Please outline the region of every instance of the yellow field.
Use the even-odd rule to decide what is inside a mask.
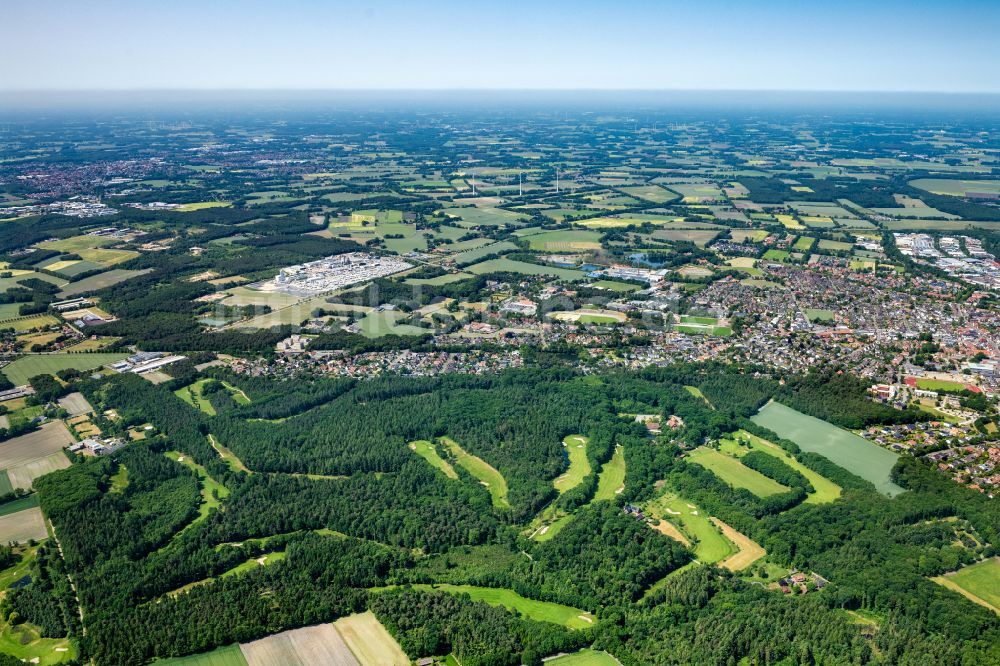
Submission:
[[[342,618],[333,624],[362,666],[408,666],[411,662],[396,641],[370,611]]]
[[[717,518],[711,516],[710,520],[722,531],[724,536],[737,546],[738,552],[724,559],[719,565],[733,572],[743,570],[764,556],[767,552],[760,545]]]

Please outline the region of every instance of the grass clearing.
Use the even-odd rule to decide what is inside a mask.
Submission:
[[[743,488],[760,497],[765,497],[786,492],[788,488],[756,471],[745,466],[737,459],[706,447],[699,447],[688,455],[688,460],[701,465],[712,472],[722,480],[731,486],[739,488]]]
[[[561,494],[579,485],[592,471],[587,455],[588,438],[578,435],[571,435],[564,438],[563,442],[568,458],[568,468],[566,472],[554,480],[553,484],[556,490]]]
[[[507,482],[500,472],[479,457],[468,453],[455,441],[447,437],[440,437],[439,442],[446,446],[458,464],[481,482],[489,491],[494,506],[500,508],[510,508]]]
[[[809,416],[776,402],[770,401],[751,420],[761,426],[770,429],[780,436],[796,443],[802,450],[820,454],[852,473],[873,483],[879,491],[891,497],[900,493],[904,490],[890,480],[890,472],[897,459],[898,455],[848,431],[816,418]]]
[[[439,455],[433,443],[426,440],[418,440],[408,444],[409,448],[423,458],[434,467],[438,469],[442,472],[450,479],[458,479],[458,475],[452,466]]]
[[[207,438],[211,446],[218,452],[220,457],[233,469],[239,471],[247,473],[252,473],[250,469],[229,449],[218,441],[213,434],[208,434]]]
[[[626,466],[623,447],[618,445],[609,461],[602,466],[598,480],[598,486],[592,501],[611,501],[624,490],[626,471]]]
[[[932,578],[933,581],[961,594],[975,603],[991,609],[1000,615],[1000,558],[994,557],[965,567],[955,572]]]
[[[467,585],[437,584],[422,584],[411,586],[415,589],[444,591],[453,594],[467,594],[475,601],[481,601],[494,606],[501,606],[531,619],[557,624],[573,629],[581,629],[593,626],[595,619],[589,612],[562,604],[534,600],[526,598],[511,590],[500,588],[490,588]]]
[[[243,655],[240,645],[234,644],[208,652],[173,658],[156,662],[162,666],[249,666]]]

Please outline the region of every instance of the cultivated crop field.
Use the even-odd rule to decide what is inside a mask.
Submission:
[[[53,421],[42,425],[38,430],[11,439],[3,443],[0,447],[0,469],[12,470],[45,458],[59,454],[68,467],[68,460],[62,452],[63,447],[73,443],[74,439],[62,421]]]
[[[819,453],[850,472],[873,483],[879,491],[892,497],[904,490],[890,480],[890,472],[898,457],[895,453],[882,448],[850,432],[772,401],[766,405],[750,420],[796,443],[802,450]]]
[[[17,543],[23,543],[32,539],[37,540],[44,540],[48,534],[41,510],[37,506],[0,516],[0,543],[7,544],[12,542]]]
[[[158,663],[164,666],[248,666],[247,662],[238,643],[208,652],[168,659]]]
[[[339,619],[333,625],[354,656],[361,666],[407,666],[410,661],[391,634],[386,630],[373,613],[366,612]],[[308,662],[305,666],[323,662]]]
[[[579,270],[562,268],[551,266],[546,266],[504,258],[500,258],[481,262],[465,268],[469,272],[477,275],[496,272],[509,272],[530,275],[549,275],[564,280],[570,281],[581,280],[585,278],[585,273]]]
[[[584,250],[593,250],[600,249],[602,233],[580,229],[545,232],[529,237],[531,250],[562,252],[568,252]]]
[[[31,354],[20,358],[3,368],[2,372],[12,383],[19,386],[28,383],[29,378],[42,374],[54,374],[60,370],[72,368],[82,371],[92,370],[111,363],[119,361],[127,357],[128,353],[54,353],[52,354]]]

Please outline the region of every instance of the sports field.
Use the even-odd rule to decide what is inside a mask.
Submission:
[[[586,452],[587,438],[579,435],[572,435],[564,438],[563,442],[568,458],[568,468],[566,472],[555,479],[553,483],[555,488],[559,493],[563,493],[579,485],[587,475],[591,474],[591,467]]]
[[[815,504],[820,504],[832,501],[839,497],[842,489],[838,485],[797,461],[791,454],[775,444],[740,429],[736,434],[737,439],[750,443],[751,448],[761,451],[779,458],[788,465],[803,475],[813,487],[815,492],[809,494],[804,503]]]
[[[904,490],[890,480],[890,472],[898,457],[895,453],[880,447],[848,431],[816,418],[809,416],[774,401],[766,405],[750,420],[794,442],[803,450],[820,454],[852,473],[873,483],[880,492],[893,497]]]
[[[624,448],[617,446],[611,459],[603,465],[598,478],[598,486],[592,501],[611,501],[624,490],[626,467],[624,456]]]
[[[924,378],[916,379],[917,388],[930,391],[959,391],[965,389],[965,384],[953,381],[933,379]]]
[[[439,455],[433,443],[425,440],[417,440],[409,444],[409,448],[426,460],[433,466],[441,471],[450,479],[458,479],[458,475],[452,466]]]
[[[933,578],[932,580],[959,593],[973,601],[1000,614],[1000,558],[995,557],[964,567],[956,572]]]
[[[489,491],[494,506],[502,508],[510,508],[507,483],[502,474],[482,459],[466,452],[458,443],[447,437],[442,437],[438,440],[449,449],[458,464],[480,481]]]
[[[23,385],[28,383],[29,378],[42,374],[54,374],[60,370],[71,368],[83,371],[91,370],[123,359],[129,354],[125,353],[80,353],[76,354],[60,353],[51,354],[31,354],[18,359],[2,369],[3,374],[15,385]]]
[[[765,497],[786,492],[788,488],[756,471],[745,466],[735,458],[706,447],[699,447],[689,454],[688,459],[710,470],[722,480],[731,486],[746,489],[759,497]]]
[[[534,620],[554,623],[573,629],[580,629],[592,626],[595,618],[586,611],[565,605],[528,599],[509,589],[479,587],[467,585],[435,584],[412,585],[416,589],[445,591],[454,594],[469,594],[473,601],[482,601],[494,606],[501,606]]]
[[[687,540],[693,544],[693,552],[700,563],[715,563],[734,553],[736,548],[709,519],[707,514],[689,501],[671,492],[667,492],[645,505],[647,514],[670,523],[678,527]]]

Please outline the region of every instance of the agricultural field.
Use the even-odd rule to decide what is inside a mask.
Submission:
[[[455,459],[457,464],[463,468],[478,480],[484,486],[488,489],[494,506],[500,508],[509,508],[507,481],[500,472],[479,457],[468,453],[455,441],[447,437],[441,437],[439,440]]]
[[[5,470],[12,486],[28,489],[35,478],[51,471],[69,466],[69,461],[63,452],[65,446],[72,444],[75,440],[62,421],[53,421],[44,424],[37,430],[9,439],[0,446],[0,470]]]
[[[270,666],[274,664],[285,664],[289,666],[306,666],[323,663],[351,666],[359,664],[345,641],[333,624],[323,624],[283,632],[241,645],[242,654],[249,666]]]
[[[47,532],[45,521],[40,508],[36,506],[0,516],[0,543],[6,544],[11,543],[22,543],[32,540],[42,540],[46,538]]]
[[[793,246],[794,249],[801,252],[807,252],[811,250],[816,239],[811,237],[800,236],[796,241]]]
[[[586,455],[587,438],[579,435],[572,435],[566,437],[563,441],[566,450],[568,461],[568,468],[566,472],[554,480],[553,484],[558,492],[563,493],[579,485],[591,472],[590,463]]]
[[[772,249],[767,250],[763,255],[763,259],[784,263],[791,257],[790,252],[784,250]]]
[[[1000,615],[1000,558],[993,557],[971,565],[965,566],[957,571],[933,578],[934,581],[962,595],[976,603],[991,609]]]
[[[451,273],[432,278],[409,278],[403,281],[407,284],[433,286],[440,286],[460,281],[474,277],[472,274],[463,272]]]
[[[449,208],[444,210],[445,214],[458,220],[457,225],[464,227],[493,227],[510,225],[520,226],[524,220],[528,219],[528,215],[496,208],[485,207],[481,208]]]
[[[626,322],[627,318],[626,314],[615,311],[596,309],[581,308],[580,310],[570,311],[555,311],[548,314],[551,319],[570,322],[578,322],[584,324],[614,324]]]
[[[1000,195],[1000,180],[978,180],[944,179],[923,178],[910,181],[909,185],[935,194],[959,197],[965,197],[973,194]]]
[[[580,229],[572,229],[540,233],[529,237],[529,247],[533,250],[551,252],[572,252],[590,250],[597,250],[601,248],[601,240],[604,235],[598,232]]]
[[[484,261],[464,268],[469,272],[477,275],[496,272],[510,272],[528,275],[549,275],[561,280],[572,281],[583,280],[586,276],[583,271],[536,264],[503,258]]]
[[[14,318],[0,323],[3,328],[11,328],[16,333],[49,327],[61,323],[54,316],[46,314],[40,314]]]
[[[745,466],[735,458],[706,447],[698,447],[687,456],[690,461],[703,466],[711,471],[722,480],[733,487],[746,489],[759,497],[765,497],[786,492],[790,489],[756,471]]]
[[[339,619],[333,625],[357,661],[360,666],[407,666],[410,662],[396,641],[371,612],[365,612]],[[302,666],[310,666],[311,662]]]
[[[825,239],[820,239],[817,247],[822,250],[836,251],[843,252],[850,251],[853,247],[853,243],[829,240]]]
[[[73,298],[83,294],[91,293],[120,283],[150,272],[152,269],[133,270],[121,269],[114,269],[70,283],[62,287],[59,297],[63,299]]]
[[[427,334],[431,330],[409,324],[401,324],[397,322],[406,314],[398,311],[385,311],[377,312],[373,311],[360,320],[359,324],[362,335],[369,338],[376,338],[391,334],[396,335],[418,336]]]
[[[42,374],[54,374],[61,370],[71,368],[83,371],[93,370],[102,366],[116,362],[126,358],[128,353],[97,353],[75,354],[66,353],[36,354],[27,355],[16,360],[2,369],[3,374],[15,385],[22,385],[27,384],[30,378]]]
[[[475,601],[481,601],[494,606],[501,606],[534,620],[554,623],[573,629],[581,629],[593,626],[595,619],[592,614],[586,611],[561,604],[528,599],[513,591],[500,588],[490,588],[467,585],[437,584],[423,584],[411,586],[418,589],[445,591],[454,594],[467,594]]]
[[[640,186],[630,186],[618,188],[627,195],[656,204],[666,203],[677,198],[677,194],[657,185],[642,185]]]
[[[456,253],[450,257],[457,265],[462,265],[470,263],[489,255],[506,252],[517,249],[516,245],[507,241],[503,241],[494,243]]]
[[[895,453],[880,447],[850,432],[772,401],[765,405],[751,420],[760,425],[795,443],[803,450],[821,454],[856,475],[873,483],[879,491],[889,496],[895,496],[904,490],[890,480],[890,472],[898,457]]]

